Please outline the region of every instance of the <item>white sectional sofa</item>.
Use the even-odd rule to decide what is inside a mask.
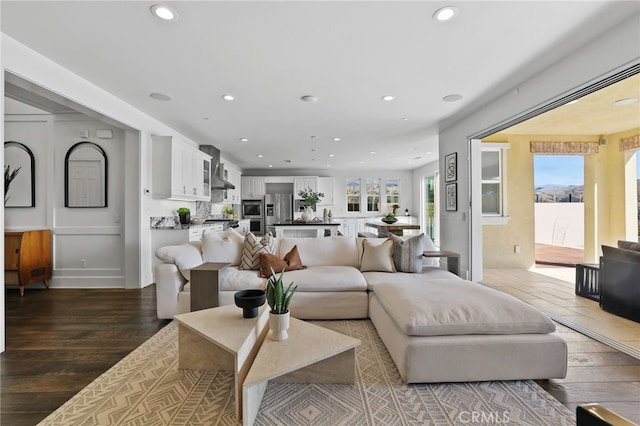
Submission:
[[[285,271],[284,283],[293,282],[299,286],[291,306],[292,316],[302,319],[347,319],[370,318],[406,382],[444,382],[560,378],[566,376],[567,354],[566,343],[554,333],[555,324],[536,309],[509,295],[460,278],[432,264],[435,259],[420,258],[422,245],[406,244],[399,240],[391,241],[384,238],[336,237],[318,238],[272,238],[267,246],[278,258],[284,258],[295,246],[305,269]],[[259,276],[259,271],[242,269],[243,255],[252,254],[244,246],[244,238],[230,229],[221,236],[211,233],[204,233],[202,241],[160,248],[155,253],[164,262],[155,268],[158,318],[168,318],[190,310],[189,270],[205,262],[230,263],[219,271],[219,300],[221,305],[232,304],[235,291],[253,288],[264,288],[267,279]],[[420,273],[397,272],[395,268],[405,269],[408,255],[415,271],[417,262],[423,263],[416,268]],[[427,236],[425,249],[435,249]]]

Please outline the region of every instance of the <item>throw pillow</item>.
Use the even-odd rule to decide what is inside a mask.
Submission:
[[[166,246],[158,248],[155,252],[156,257],[166,263],[174,263],[177,267],[184,278],[188,281],[190,280],[190,269],[203,264],[202,256],[199,249],[200,243],[186,243],[179,245]]]
[[[274,254],[275,241],[271,233],[267,233],[259,241],[253,233],[248,233],[245,237],[243,247],[242,258],[239,269],[248,270],[256,270],[260,269],[260,261],[259,257],[260,253]]]
[[[423,242],[423,251],[440,251],[440,249],[435,245],[433,241],[429,236],[425,234]],[[439,258],[428,258],[424,257],[423,260],[423,266],[427,266],[438,267],[440,266],[440,262]]]
[[[214,262],[229,263],[233,266],[240,265],[242,258],[244,237],[232,228],[228,228],[220,237],[217,231],[205,230],[202,237],[202,255],[204,262]]]
[[[306,266],[303,265],[298,252],[297,246],[295,246],[281,259],[274,254],[260,253],[260,275],[263,277],[269,277],[271,274],[271,267],[274,272],[278,274],[283,270],[290,271],[302,269],[306,269]]]
[[[363,251],[360,269],[363,272],[373,271],[384,272],[396,272],[393,260],[393,253],[394,241],[389,237],[384,243],[377,245],[372,244],[366,238],[363,242]]]
[[[395,267],[398,272],[421,273],[423,266],[423,241],[426,234],[422,233],[416,236],[412,236],[405,239],[399,236],[392,234],[390,236],[394,242],[393,257]]]

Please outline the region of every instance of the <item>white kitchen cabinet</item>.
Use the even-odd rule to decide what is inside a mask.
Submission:
[[[241,188],[242,184],[241,179],[241,172],[234,168],[230,167],[225,167],[226,180],[233,184],[235,187],[235,189],[226,190],[226,197],[224,198],[224,202],[232,204],[239,204],[241,201]]]
[[[152,197],[190,201],[208,201],[210,197],[210,185],[209,176],[205,171],[210,169],[211,156],[170,136],[152,136]]]
[[[264,177],[242,177],[241,180],[242,195],[242,199],[252,199],[264,197],[265,193],[265,184]]]
[[[311,189],[313,191],[318,191],[318,176],[300,176],[298,177],[294,177],[294,199],[300,199],[302,198],[298,195],[300,191],[305,190]]]
[[[317,191],[324,194],[324,197],[318,202],[317,206],[331,206],[334,204],[333,193],[333,178],[327,177],[318,177],[318,187]]]
[[[198,226],[193,226],[189,228],[189,241],[191,242],[196,241],[200,241],[205,230],[210,231],[216,232],[221,234],[223,231],[223,227],[224,227],[222,223],[216,223],[214,224],[209,224]]]

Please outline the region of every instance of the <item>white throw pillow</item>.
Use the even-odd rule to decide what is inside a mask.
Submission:
[[[233,266],[237,266],[241,264],[242,257],[244,237],[232,228],[229,228],[220,235],[217,231],[205,230],[202,237],[203,262],[216,262],[229,263]]]
[[[381,244],[376,244],[369,242],[367,238],[363,242],[363,253],[360,268],[361,272],[373,271],[384,272],[396,272],[393,260],[393,251],[394,243],[392,239],[388,238]]]
[[[261,253],[274,254],[275,248],[275,241],[271,233],[267,233],[259,241],[254,234],[248,233],[245,237],[243,246],[242,257],[239,269],[248,270],[260,270],[260,260],[259,256]]]
[[[423,241],[423,251],[440,251],[440,249],[435,245],[433,241],[429,236],[425,234]],[[424,257],[423,260],[423,266],[429,266],[438,267],[440,266],[440,262],[439,258],[428,258]]]
[[[190,270],[193,268],[203,264],[203,261],[200,249],[200,242],[194,243],[186,243],[179,245],[166,246],[158,248],[155,252],[156,257],[167,263],[174,263],[187,281],[190,281]]]
[[[390,236],[394,243],[393,258],[395,267],[398,272],[421,273],[423,268],[423,241],[426,234],[422,233],[416,236],[402,237],[392,234]]]

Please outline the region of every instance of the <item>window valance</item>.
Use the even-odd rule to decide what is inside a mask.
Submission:
[[[640,134],[628,138],[622,139],[619,142],[619,147],[620,151],[624,151],[634,149],[640,148]]]
[[[559,142],[537,141],[530,141],[530,153],[547,154],[572,154],[576,155],[583,154],[593,154],[599,152],[599,144],[597,141],[593,142]]]

